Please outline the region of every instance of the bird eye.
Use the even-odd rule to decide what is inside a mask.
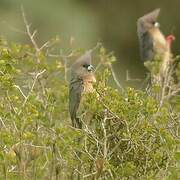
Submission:
[[[89,65],[85,64],[83,66],[84,68],[88,68]]]

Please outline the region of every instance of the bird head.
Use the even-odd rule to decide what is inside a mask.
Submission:
[[[160,25],[157,21],[158,15],[159,17],[160,9],[156,9],[151,12],[139,18],[137,23],[138,25],[138,29],[141,33],[145,33],[147,31],[152,28],[159,28],[160,26]]]
[[[78,59],[77,60],[72,66],[71,70],[72,78],[85,79],[83,78],[94,76],[94,68],[92,64],[91,63],[91,51],[88,51]]]

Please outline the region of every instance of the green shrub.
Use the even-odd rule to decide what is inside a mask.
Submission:
[[[96,91],[90,96],[86,94],[83,98],[79,112],[79,116],[83,122],[83,129],[79,130],[72,127],[68,111],[68,70],[71,58],[76,58],[81,51],[73,50],[70,58],[64,58],[66,55],[50,56],[45,49],[37,54],[35,49],[28,45],[22,45],[13,43],[9,44],[5,41],[1,39],[0,50],[0,97],[1,101],[0,108],[0,179],[76,179],[79,173],[80,179],[171,179],[178,179],[180,166],[179,161],[180,157],[179,144],[179,125],[178,96],[174,96],[171,100],[167,100],[162,104],[153,96],[149,95],[145,90],[136,90],[129,87],[122,91],[112,88],[108,84],[111,73],[109,66],[115,59],[114,56],[106,54],[106,50],[101,48],[96,57],[100,59],[101,67],[96,75],[98,80],[95,86]]]

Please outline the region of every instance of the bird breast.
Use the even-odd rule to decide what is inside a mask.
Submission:
[[[89,93],[94,92],[93,83],[97,82],[96,81],[95,75],[92,73],[89,74],[83,77],[83,83],[84,89],[84,93]]]
[[[154,51],[158,54],[160,55],[166,53],[166,52],[168,49],[167,43],[165,38],[164,36],[158,28],[154,28],[150,30],[151,32],[151,33],[153,40]]]
[[[158,28],[155,28],[151,30],[153,32],[151,32],[154,44],[153,43],[155,53],[161,57],[162,59],[161,67],[160,69],[160,73],[163,77],[166,73],[167,69],[169,65],[169,62],[171,58],[170,48],[168,42],[167,42],[165,37]]]

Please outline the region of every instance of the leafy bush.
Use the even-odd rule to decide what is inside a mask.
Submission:
[[[106,53],[106,51],[102,46],[96,56],[100,63],[98,67],[100,66],[98,73],[96,73],[97,79],[96,90],[91,96],[87,95],[84,96],[80,108],[79,115],[83,123],[83,128],[80,130],[72,127],[68,111],[68,77],[69,61],[77,58],[82,51],[76,50],[72,50],[69,55],[53,55],[49,51],[53,49],[45,48],[39,51],[31,46],[12,43],[8,44],[5,40],[1,39],[0,46],[0,97],[1,101],[0,110],[0,179],[108,179],[177,179],[180,177],[178,169],[180,168],[179,133],[180,126],[179,121],[179,108],[178,95],[175,94],[171,99],[165,99],[163,104],[152,95],[144,90],[136,90],[129,87],[122,91],[111,87],[108,84],[111,73],[111,63],[115,61],[115,57]],[[57,38],[50,43],[57,43]]]

